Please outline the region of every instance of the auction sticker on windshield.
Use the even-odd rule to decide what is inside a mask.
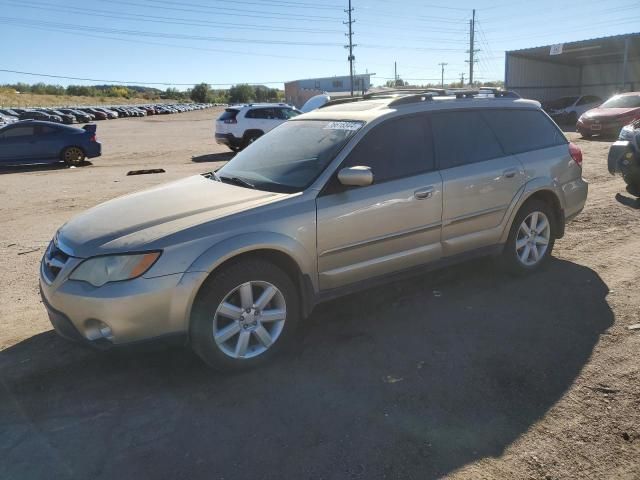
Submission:
[[[323,129],[345,130],[350,131],[355,131],[360,128],[362,124],[358,122],[336,121],[327,124]]]

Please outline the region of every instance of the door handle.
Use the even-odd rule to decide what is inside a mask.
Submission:
[[[414,197],[419,200],[431,198],[432,197],[434,192],[434,188],[433,186],[429,186],[419,190],[414,191]]]
[[[518,170],[516,169],[508,169],[503,172],[503,176],[506,178],[513,178],[518,172]]]

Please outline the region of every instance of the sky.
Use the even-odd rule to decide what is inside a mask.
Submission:
[[[282,88],[284,81],[349,74],[346,26],[348,0],[95,0],[0,0],[1,46],[0,69],[32,73],[93,79],[88,81],[37,76],[0,71],[0,83],[43,82],[63,85],[104,83],[145,84],[163,89],[170,86],[181,89],[203,81],[221,89],[237,83],[262,84]],[[560,0],[476,2],[461,0],[457,2],[408,0],[394,2],[381,0],[352,0],[353,35],[356,73],[375,73],[373,85],[380,85],[393,78],[395,61],[399,77],[416,84],[437,83],[441,77],[441,63],[445,63],[445,82],[459,81],[462,72],[468,80],[469,20],[476,7],[476,53],[475,78],[481,81],[504,80],[504,51],[640,31],[640,0]]]

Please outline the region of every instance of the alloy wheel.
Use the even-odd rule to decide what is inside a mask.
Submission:
[[[64,161],[71,165],[76,165],[82,162],[84,155],[83,151],[79,148],[75,147],[70,147],[65,150],[64,155]]]
[[[516,254],[520,262],[524,265],[528,267],[534,266],[542,260],[547,252],[551,233],[550,224],[546,215],[542,212],[538,211],[534,211],[525,218],[518,229],[515,245]]]
[[[256,357],[268,350],[277,340],[283,330],[286,317],[286,305],[284,296],[278,288],[269,282],[261,281],[251,281],[239,285],[226,295],[216,310],[213,321],[213,336],[216,344],[224,354],[235,359],[246,359]]]

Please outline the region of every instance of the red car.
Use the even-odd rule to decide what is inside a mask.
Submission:
[[[584,137],[590,137],[593,135],[613,135],[617,136],[623,126],[627,125],[640,118],[640,92],[631,92],[615,95],[598,107],[590,110],[581,115],[576,126],[578,132]]]

